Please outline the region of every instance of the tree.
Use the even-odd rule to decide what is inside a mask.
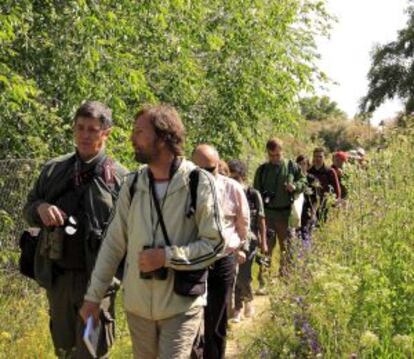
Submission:
[[[298,117],[295,98],[300,91],[312,89],[312,77],[319,74],[314,65],[316,57],[315,36],[325,33],[330,25],[323,0],[264,0],[248,1],[242,7],[239,0],[162,0],[140,1],[124,0],[14,1],[3,1],[0,19],[0,49],[1,82],[21,81],[21,90],[7,84],[9,92],[0,94],[1,128],[7,128],[7,132],[1,135],[12,139],[18,133],[22,139],[30,135],[38,146],[31,143],[22,146],[12,140],[2,151],[2,156],[54,155],[71,148],[71,118],[76,107],[85,99],[95,99],[108,103],[113,110],[116,123],[111,149],[120,157],[128,158],[125,143],[128,139],[132,117],[143,102],[167,102],[177,107],[182,114],[188,131],[188,149],[196,142],[205,141],[214,143],[225,156],[237,156],[246,140],[253,143],[256,134],[262,134],[260,125],[264,120],[276,124],[282,130],[291,128]],[[20,103],[12,107],[10,97],[18,95]],[[16,116],[23,110],[26,117]]]
[[[361,99],[360,111],[371,113],[377,108],[386,100],[398,97],[405,102],[405,113],[411,113],[414,109],[414,89],[413,85],[414,81],[414,7],[410,6],[408,9],[409,18],[405,28],[399,31],[396,40],[382,46],[378,45],[374,49],[371,56],[371,67],[368,74],[369,86],[367,95]]]
[[[313,97],[302,98],[299,102],[301,113],[304,118],[309,121],[320,121],[329,119],[333,118],[342,119],[346,119],[346,114],[340,109],[335,101],[331,101],[328,96],[317,97],[319,96],[311,96]]]

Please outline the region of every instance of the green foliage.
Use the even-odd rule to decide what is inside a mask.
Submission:
[[[307,128],[308,136],[315,142],[320,143],[330,151],[345,150],[345,151],[359,147],[367,149],[371,148],[381,142],[380,132],[374,127],[367,123],[364,123],[357,119],[351,120],[347,120],[329,119],[329,120],[318,122],[307,122]]]
[[[378,45],[373,49],[371,57],[371,67],[368,74],[369,84],[368,94],[361,100],[361,111],[371,113],[382,104],[385,100],[397,97],[401,99],[405,102],[405,113],[411,113],[414,109],[414,91],[412,85],[414,77],[414,8],[411,4],[407,11],[409,18],[405,27],[399,31],[396,40],[384,45]],[[412,0],[408,2],[412,4]]]
[[[139,105],[145,102],[167,102],[177,107],[183,115],[189,134],[188,149],[196,142],[207,141],[216,144],[224,155],[239,155],[245,138],[254,145],[254,136],[260,133],[260,124],[267,120],[284,129],[291,128],[297,117],[297,109],[294,100],[299,92],[311,89],[311,78],[316,75],[313,62],[316,56],[314,37],[327,31],[329,18],[324,7],[324,1],[306,0],[252,1],[240,6],[239,0],[221,1],[216,0],[178,1],[155,0],[151,1],[99,1],[85,0],[17,1],[3,1],[0,19],[0,109],[2,113],[0,135],[2,139],[1,156],[16,157],[35,155],[48,157],[68,150],[71,146],[71,116],[84,99],[96,99],[108,103],[113,110],[117,126],[112,150],[125,161],[129,156],[124,144],[128,140],[131,120]]]
[[[412,299],[414,292],[414,273],[412,269],[414,258],[414,226],[412,221],[414,205],[414,176],[411,169],[414,158],[413,130],[405,134],[398,134],[389,141],[389,148],[372,156],[367,169],[351,168],[349,204],[331,212],[331,220],[315,235],[312,251],[298,260],[289,280],[285,283],[278,282],[273,289],[271,311],[272,319],[257,336],[246,353],[246,357],[285,358],[325,357],[330,358],[408,358],[414,355],[414,303]]]
[[[335,119],[342,120],[346,119],[346,114],[340,109],[335,101],[331,101],[328,96],[317,97],[319,96],[313,96],[311,97],[303,98],[299,101],[301,113],[304,118],[309,121],[321,121],[329,119]]]

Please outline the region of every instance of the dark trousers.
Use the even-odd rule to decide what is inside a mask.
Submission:
[[[236,280],[235,291],[235,309],[240,311],[243,307],[243,302],[249,302],[253,300],[252,281],[252,267],[253,263],[256,253],[257,245],[257,241],[253,241],[250,246],[246,259],[244,263],[239,265],[239,269]]]
[[[49,304],[50,324],[50,329],[55,350],[57,357],[84,359],[92,358],[83,341],[83,332],[85,327],[82,319],[79,314],[79,310],[83,302],[83,298],[86,292],[88,281],[86,274],[82,271],[62,271],[56,278],[52,288],[46,292]],[[101,308],[105,313],[105,317],[109,319],[114,317],[114,295],[106,298],[102,301]],[[98,345],[98,353],[101,357],[106,354],[107,350],[105,335],[105,330],[101,330],[101,334],[100,341]]]
[[[205,309],[205,328],[204,333],[205,337],[204,352],[204,359],[219,359],[224,358],[226,345],[227,325],[227,307],[232,290],[235,276],[234,255],[229,255],[215,262],[209,271],[208,282],[208,290],[207,305]]]

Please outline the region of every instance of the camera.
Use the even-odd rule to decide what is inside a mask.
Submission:
[[[64,231],[67,235],[72,236],[77,233],[78,227],[78,222],[75,216],[69,216],[65,221],[64,226],[63,224],[64,230]]]
[[[256,256],[255,260],[258,265],[266,268],[270,268],[271,265],[270,258],[266,256],[260,255],[256,255]]]
[[[168,275],[168,269],[164,267],[148,272],[144,272],[140,271],[140,278],[145,280],[149,279],[166,280]],[[143,246],[143,250],[151,249],[154,247],[147,245]],[[164,248],[164,246],[160,246],[157,248]]]
[[[273,199],[275,198],[276,194],[273,192],[267,191],[263,191],[262,194],[263,201],[265,206],[268,206]]]

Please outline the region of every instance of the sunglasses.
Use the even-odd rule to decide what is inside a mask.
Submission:
[[[74,235],[77,231],[77,225],[78,225],[77,221],[74,216],[69,216],[65,224],[64,229],[65,233],[70,236]]]
[[[212,167],[202,167],[202,169],[208,172],[213,173],[216,169],[218,167],[214,166]]]

